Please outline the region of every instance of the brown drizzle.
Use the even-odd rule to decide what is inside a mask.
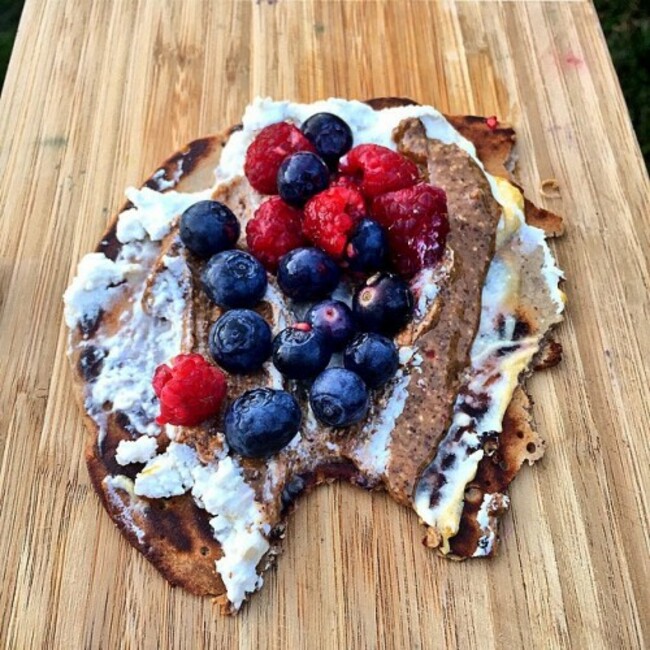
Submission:
[[[470,348],[479,324],[482,286],[494,251],[495,234],[501,211],[491,193],[487,179],[467,153],[454,145],[446,145],[438,141],[426,140],[429,182],[443,188],[447,194],[451,230],[447,244],[454,252],[455,272],[452,281],[442,288],[440,313],[435,326],[418,341],[423,357],[421,381],[409,384],[410,397],[393,433],[387,476],[387,488],[400,503],[411,503],[414,486],[422,470],[431,460],[450,423],[454,401],[460,387],[461,373],[468,365]],[[397,131],[399,149],[407,156],[413,149],[413,159],[421,160],[423,130],[419,120],[412,120]],[[419,434],[414,436],[409,430],[415,423]]]

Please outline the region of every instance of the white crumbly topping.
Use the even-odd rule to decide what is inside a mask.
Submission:
[[[265,521],[263,510],[256,500],[254,490],[245,482],[241,469],[231,457],[225,457],[214,466],[198,466],[193,471],[194,483],[192,494],[198,504],[214,516],[210,521],[215,537],[221,545],[223,557],[216,561],[216,568],[222,579],[227,591],[227,597],[236,610],[240,607],[247,594],[259,589],[263,582],[262,578],[257,572],[257,565],[270,547],[265,535],[271,529]]]
[[[183,158],[179,158],[176,164],[176,168],[174,171],[170,180],[165,179],[166,172],[166,168],[160,168],[152,175],[151,179],[156,185],[156,189],[159,191],[167,190],[175,187],[182,177],[183,171]]]
[[[108,258],[102,253],[91,253],[84,256],[78,264],[77,274],[64,294],[65,318],[67,326],[72,329],[85,320],[90,321],[96,319],[101,310],[108,308],[123,290],[123,285],[130,273],[135,272],[140,268],[137,264],[133,264],[119,260],[115,261]]]
[[[416,353],[416,348],[412,346],[401,346],[398,351],[398,356],[400,365],[404,365],[410,362],[414,357]]]
[[[139,542],[144,541],[145,531],[136,524],[133,515],[134,511],[142,514],[145,507],[134,493],[132,480],[124,475],[118,474],[106,476],[103,481],[106,491],[107,497],[117,514],[118,519],[120,519],[127,529],[132,531],[136,536]],[[125,492],[129,495],[128,504],[126,505],[118,492]]]
[[[179,215],[192,205],[201,200],[209,199],[211,195],[211,190],[194,193],[181,193],[174,191],[170,191],[162,193],[147,187],[139,188],[130,187],[126,191],[126,196],[135,207],[123,212],[118,220],[116,234],[119,241],[123,243],[143,239],[146,234],[152,241],[161,241],[170,231],[173,219]]]
[[[412,376],[400,369],[385,391],[385,404],[363,428],[362,435],[367,438],[365,443],[353,452],[354,459],[364,471],[371,472],[375,475],[380,475],[385,472],[388,462],[390,437],[395,427],[395,423],[403,411],[408,395],[408,387]]]
[[[133,463],[145,463],[155,456],[157,449],[157,443],[155,438],[144,435],[134,440],[122,440],[118,445],[116,452],[116,459],[117,463],[124,466]]]
[[[439,294],[440,288],[435,279],[436,272],[434,268],[425,268],[419,272],[411,282],[411,288],[414,294],[417,298],[414,309],[414,313],[415,317],[422,318],[427,314],[429,306],[435,301]]]
[[[242,121],[243,129],[231,135],[223,151],[217,174],[217,179],[228,179],[242,174],[246,150],[257,132],[264,127],[277,122],[289,120],[299,124],[315,113],[328,112],[335,114],[345,120],[352,130],[354,146],[364,143],[373,143],[396,149],[396,145],[392,137],[393,130],[404,118],[419,117],[425,126],[428,136],[450,143],[456,143],[476,157],[475,147],[457,132],[438,111],[428,106],[403,106],[376,111],[363,102],[334,98],[315,102],[311,104],[300,104],[291,102],[257,98],[246,109]]]
[[[150,460],[140,473],[136,476],[134,490],[137,495],[153,498],[167,498],[183,494],[193,486],[192,469],[200,464],[195,450],[187,445],[171,441],[165,452]]]
[[[144,282],[160,250],[160,241],[170,232],[175,219],[189,206],[212,195],[219,185],[242,175],[246,149],[258,131],[266,125],[287,119],[299,124],[314,113],[325,111],[337,114],[349,124],[353,132],[354,144],[375,143],[396,149],[391,132],[405,118],[420,117],[429,137],[456,144],[468,152],[482,168],[473,145],[456,131],[437,110],[426,106],[408,106],[376,111],[361,102],[331,99],[308,105],[257,99],[245,111],[242,130],[232,134],[222,153],[214,187],[195,194],[129,188],[126,193],[133,206],[118,217],[117,239],[124,244],[115,263],[101,254],[92,254],[81,261],[77,275],[65,295],[65,321],[71,329],[82,321],[91,321],[120,295],[123,281],[140,288],[133,295],[133,308],[122,313],[118,335],[100,340],[107,353],[97,379],[88,385],[85,408],[100,426],[99,445],[106,425],[106,404],[112,404],[111,411],[123,411],[136,431],[154,436],[160,430],[153,420],[159,408],[150,384],[155,367],[181,352],[183,338],[183,316],[189,281],[183,256],[166,256],[147,304],[143,305]],[[164,453],[149,460],[130,491],[155,498],[171,496],[192,489],[196,502],[214,515],[212,526],[225,554],[216,567],[223,579],[233,606],[239,607],[246,594],[262,585],[255,568],[268,548],[268,528],[261,509],[235,461],[225,457],[206,467],[200,463],[192,448],[172,442]],[[409,373],[401,369],[388,390],[385,406],[369,426],[372,430],[357,459],[362,467],[377,474],[384,472],[388,461],[391,434],[408,398]],[[484,292],[480,332],[489,335],[472,349],[472,367],[496,344],[488,331],[492,324],[484,320],[502,306],[497,271],[491,268]],[[523,224],[523,209],[513,198],[511,185],[486,174],[494,196],[505,209],[497,233],[498,246],[507,240],[513,222]],[[550,293],[560,312],[564,301],[557,285],[561,275],[540,231],[527,226],[522,240],[543,248],[546,262],[543,273]],[[419,277],[417,315],[422,315],[437,296],[438,288],[433,275],[425,272]],[[266,297],[271,304],[277,329],[285,327],[286,302],[271,284]],[[495,385],[493,401],[502,404],[485,418],[493,426],[510,399],[514,385]],[[179,180],[183,169],[179,166],[169,181],[162,169],[153,176],[159,190],[170,190]],[[464,486],[478,460],[472,457],[470,465],[454,474],[452,482]],[[403,349],[400,359],[416,370],[422,359],[415,351]],[[421,501],[416,511],[428,522],[436,519]],[[318,426],[309,407],[304,430]],[[516,369],[526,358],[502,358]],[[135,457],[126,445],[120,451],[120,459]],[[282,386],[281,377],[270,375],[271,386]],[[460,426],[467,416],[459,412],[453,426]],[[151,447],[146,436],[134,442]],[[167,434],[174,439],[175,427],[167,427]],[[300,436],[296,436],[290,445],[300,445]],[[349,301],[349,295],[334,296]]]
[[[498,493],[493,494],[485,494],[477,515],[476,521],[481,529],[482,534],[479,540],[475,551],[472,557],[482,557],[489,556],[493,550],[497,535],[498,518],[495,512],[508,508],[509,504],[509,498],[505,495]]]
[[[257,565],[270,547],[266,536],[270,531],[270,526],[265,520],[262,506],[256,500],[254,490],[246,483],[241,469],[234,459],[224,454],[211,465],[203,465],[194,450],[188,445],[171,442],[166,451],[148,462],[135,479],[134,494],[151,498],[166,498],[183,494],[190,490],[197,505],[212,515],[210,522],[216,540],[220,543],[223,555],[215,564],[227,590],[227,595],[235,610],[240,607],[247,594],[257,590],[262,584],[262,577],[257,574]]]
[[[155,289],[149,293],[154,297],[146,306],[142,304],[143,285],[140,293],[134,297],[132,311],[124,312],[120,330],[115,335],[104,337],[102,345],[107,352],[100,373],[94,382],[88,384],[85,402],[86,409],[100,427],[100,445],[105,432],[107,414],[104,409],[105,404],[112,403],[112,411],[119,411],[128,416],[131,425],[140,433],[156,435],[160,430],[153,420],[158,414],[159,408],[151,383],[155,368],[180,352],[183,335],[183,316],[186,304],[186,293],[189,289],[189,271],[183,256],[163,258],[163,266],[155,279]],[[150,259],[155,250],[144,253],[146,259]],[[123,255],[128,253],[130,244],[123,247]]]

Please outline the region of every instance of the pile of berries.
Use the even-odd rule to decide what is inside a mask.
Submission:
[[[284,122],[264,127],[248,148],[244,170],[251,187],[267,196],[246,226],[247,252],[234,248],[240,235],[239,221],[227,206],[215,201],[199,201],[180,217],[180,236],[188,251],[205,262],[201,276],[203,291],[223,312],[211,328],[208,341],[211,358],[228,373],[247,374],[259,371],[269,358],[286,379],[309,383],[309,402],[316,418],[330,427],[346,427],[364,420],[370,405],[370,391],[384,386],[398,370],[398,352],[392,337],[410,321],[414,300],[406,279],[441,260],[449,228],[445,192],[420,180],[417,166],[399,153],[375,144],[353,145],[352,129],[334,114],[319,113],[306,120],[300,128]],[[300,427],[301,413],[297,400],[287,391],[258,388],[246,392],[231,403],[224,416],[225,436],[232,450],[245,456],[261,457],[276,453],[292,439]],[[181,355],[169,366],[158,367],[153,386],[162,406],[158,422],[191,426],[219,413],[227,389],[223,373],[199,355]],[[274,336],[269,325],[255,309],[267,290],[267,271],[277,274],[277,282],[284,295],[302,307],[303,318]],[[350,306],[331,297],[344,273],[357,284]]]
[[[306,120],[300,128],[285,122],[272,124],[262,129],[248,149],[244,169],[250,185],[262,194],[273,195],[262,203],[245,229],[248,248],[270,272],[275,272],[282,257],[293,249],[310,244],[323,250],[341,266],[354,272],[367,273],[389,267],[403,276],[412,276],[423,268],[436,263],[443,253],[448,232],[446,197],[442,190],[421,181],[418,168],[412,161],[392,150],[376,144],[363,144],[353,147],[352,131],[345,122],[333,114],[319,113]]]

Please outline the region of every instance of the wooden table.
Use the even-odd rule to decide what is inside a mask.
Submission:
[[[7,648],[306,648],[641,648],[650,645],[649,551],[648,546],[650,301],[647,256],[650,244],[648,180],[592,3],[584,1],[330,1],[228,2],[189,0],[27,0],[1,102],[0,261],[0,460],[0,637]],[[363,98],[386,95],[408,96],[453,113],[496,114],[518,128],[521,179],[532,199],[566,215],[567,235],[554,246],[568,279],[569,317],[558,333],[565,350],[565,363],[531,382],[537,420],[550,445],[542,463],[523,472],[512,491],[513,511],[505,520],[500,557],[492,561],[446,562],[423,548],[417,517],[385,498],[340,486],[321,489],[304,501],[289,525],[285,554],[263,590],[237,618],[221,618],[210,603],[173,589],[118,534],[92,491],[81,456],[85,433],[72,395],[60,298],[81,255],[92,248],[123,199],[122,188],[137,182],[188,140],[235,122],[249,99],[258,94],[307,100],[333,95]],[[562,198],[548,200],[539,195],[540,179],[557,178]]]

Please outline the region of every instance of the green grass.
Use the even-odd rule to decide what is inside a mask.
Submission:
[[[641,147],[646,164],[650,166],[650,2],[646,0],[594,0],[629,110]],[[0,0],[0,91],[3,83],[24,0]]]

